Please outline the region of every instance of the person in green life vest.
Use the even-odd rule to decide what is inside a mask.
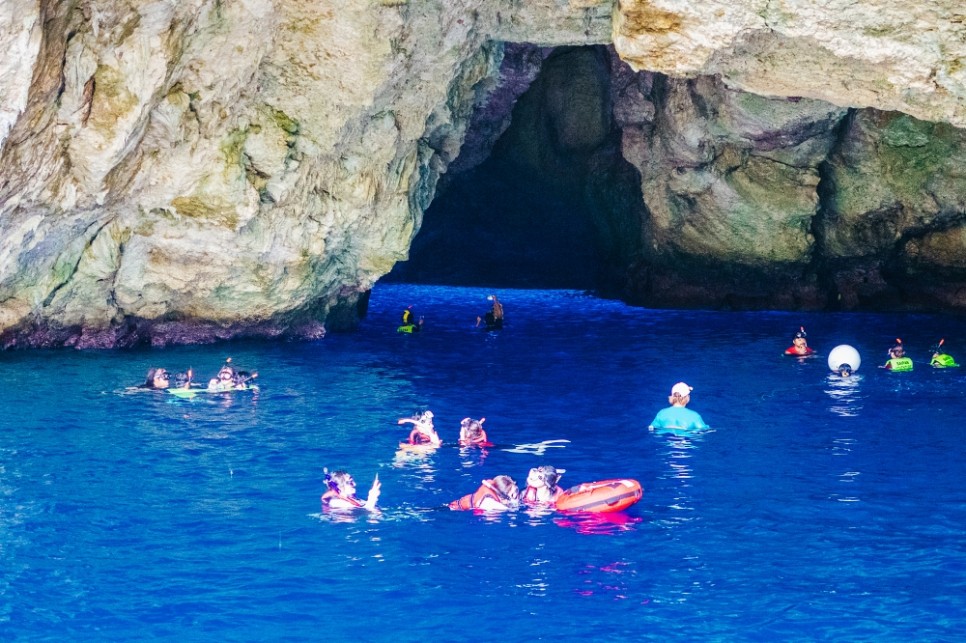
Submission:
[[[932,349],[932,357],[930,363],[931,367],[940,368],[959,367],[952,356],[943,352],[944,337]]]
[[[420,316],[417,322],[413,309],[413,305],[409,305],[402,313],[401,319],[402,323],[397,329],[397,332],[406,333],[411,333],[420,331],[424,320]]]
[[[894,346],[890,348],[888,353],[890,358],[882,368],[896,372],[904,372],[913,370],[913,363],[911,358],[905,356],[904,348],[901,339],[897,338]]]

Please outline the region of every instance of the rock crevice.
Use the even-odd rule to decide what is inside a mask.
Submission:
[[[0,4],[0,42],[8,54],[0,64],[0,344],[5,346],[165,344],[253,335],[318,337],[324,328],[351,327],[374,283],[405,258],[438,191],[491,158],[513,156],[549,187],[579,178],[562,196],[580,203],[586,219],[571,221],[570,233],[590,236],[608,288],[638,303],[691,305],[716,289],[708,274],[730,274],[744,286],[715,300],[782,307],[819,306],[830,296],[846,307],[868,305],[889,290],[892,304],[966,308],[957,294],[963,276],[963,128],[966,124],[966,41],[962,3],[945,0],[914,8],[903,2],[672,2],[668,0],[455,0],[359,2],[352,0],[189,0],[172,4],[141,0],[33,0]],[[548,74],[565,47],[590,47],[593,55],[573,55],[573,78],[543,82],[544,107],[520,111],[555,131],[543,139],[511,132],[510,116],[541,68]],[[769,282],[803,284],[783,299],[764,286]],[[849,108],[858,108],[835,148],[836,128]],[[562,109],[570,94],[589,101],[579,109]],[[943,277],[931,288],[921,288],[927,274]],[[579,158],[578,167],[559,164],[562,157]]]

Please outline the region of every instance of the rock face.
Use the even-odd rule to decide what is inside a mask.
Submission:
[[[720,288],[711,273],[744,294],[717,302],[768,306],[858,306],[881,299],[904,304],[914,289],[923,305],[966,307],[962,172],[966,95],[964,17],[960,2],[943,0],[915,9],[890,0],[869,3],[653,2],[465,0],[187,0],[176,3],[147,0],[27,0],[0,4],[0,40],[8,54],[0,63],[0,341],[5,346],[72,345],[82,347],[202,341],[249,335],[314,337],[354,323],[372,285],[407,254],[444,172],[477,168],[509,123],[510,110],[556,46],[612,45],[635,70],[613,57],[598,77],[597,121],[557,119],[556,142],[582,158],[580,197],[595,205],[591,225],[631,301],[685,305]],[[507,43],[527,43],[531,67],[503,65],[504,57],[520,53]],[[775,300],[775,281],[799,284],[784,298]],[[604,198],[614,176],[625,193]],[[563,83],[547,81],[544,90],[552,94]],[[509,149],[526,149],[525,136]]]
[[[729,87],[767,96],[799,96],[822,100],[843,107],[874,107],[881,110],[902,111],[923,120],[944,121],[964,128],[966,121],[966,4],[951,2],[908,3],[903,0],[875,0],[867,3],[848,0],[782,0],[682,2],[675,0],[619,0],[614,27],[614,44],[621,57],[637,70],[660,72],[673,77],[720,76]]]

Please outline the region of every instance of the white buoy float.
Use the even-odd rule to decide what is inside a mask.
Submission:
[[[861,363],[861,359],[857,350],[853,347],[849,345],[844,344],[837,346],[830,351],[828,355],[828,365],[831,370],[837,372],[841,370],[841,366],[848,365],[850,371],[857,371]]]

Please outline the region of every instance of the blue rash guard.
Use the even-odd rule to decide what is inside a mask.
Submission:
[[[649,426],[654,429],[703,429],[710,428],[698,413],[685,407],[675,406],[671,406],[658,412],[656,416]]]

